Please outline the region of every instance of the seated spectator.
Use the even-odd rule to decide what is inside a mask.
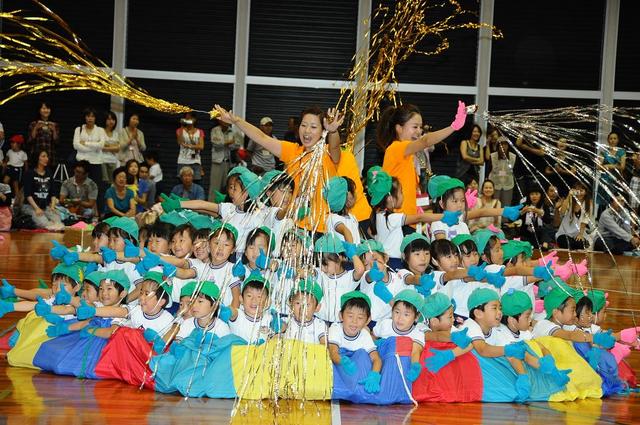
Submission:
[[[502,206],[500,200],[496,199],[494,185],[493,181],[489,179],[485,179],[479,194],[477,202],[473,209],[492,208],[501,208]],[[484,229],[493,224],[497,228],[501,228],[501,217],[482,217],[477,219],[470,219],[468,222],[468,226],[471,233],[479,229]]]
[[[205,196],[204,189],[199,185],[193,182],[194,172],[192,168],[188,166],[185,166],[180,169],[179,175],[182,183],[173,187],[171,193],[190,200],[205,200]]]
[[[105,218],[113,216],[120,216],[135,217],[136,209],[135,195],[133,191],[127,188],[127,173],[125,167],[120,167],[113,171],[113,185],[106,191],[105,196],[106,205],[105,208]]]
[[[625,206],[625,196],[619,195],[612,199],[607,209],[602,213],[598,222],[598,237],[595,242],[593,250],[609,252],[615,255],[623,254],[626,251],[630,251],[640,246],[640,238],[632,232],[631,225],[631,217]]]
[[[133,159],[126,162],[125,166],[127,174],[127,188],[133,191],[135,198],[137,212],[142,212],[146,210],[149,188],[147,181],[139,179],[139,162]]]
[[[251,139],[249,141],[247,147],[247,151],[251,153],[251,164],[250,169],[255,173],[260,175],[275,168],[276,163],[274,155]],[[269,117],[263,117],[260,121],[260,128],[262,132],[269,136],[273,136],[273,120]]]
[[[590,246],[587,233],[587,229],[590,219],[589,213],[592,203],[590,191],[583,183],[576,182],[569,194],[558,209],[558,213],[561,217],[560,225],[556,234],[556,240],[559,247],[565,249],[584,249]]]
[[[3,159],[3,163],[4,173],[3,182],[11,186],[16,202],[15,206],[20,207],[23,202],[23,197],[21,189],[23,174],[27,168],[28,160],[27,154],[22,149],[24,141],[23,135],[14,135],[9,138],[10,148],[6,154],[6,159]],[[0,149],[0,159],[2,159],[2,152]]]
[[[150,202],[155,202],[160,194],[164,193],[163,182],[163,175],[161,167],[158,161],[158,157],[156,151],[146,151],[145,154],[145,161],[149,166],[149,179],[153,181],[155,185],[155,197]]]
[[[53,179],[51,171],[48,167],[49,161],[49,155],[46,149],[41,149],[38,153],[35,168],[29,170],[25,173],[24,182],[24,194],[26,202],[22,207],[22,212],[30,216],[36,227],[54,231],[62,230],[64,227],[60,216],[55,207],[58,201],[56,197],[52,196],[52,191]]]
[[[145,162],[139,164],[139,168],[138,177],[141,185],[146,185],[148,188],[148,195],[146,200],[145,209],[149,209],[154,205],[155,201],[156,186],[154,181],[150,179],[149,165]]]
[[[85,219],[92,219],[96,214],[96,202],[98,195],[98,188],[96,183],[92,179],[88,177],[90,166],[88,161],[78,161],[74,168],[74,176],[63,182],[60,192],[60,203],[68,209],[72,213]]]

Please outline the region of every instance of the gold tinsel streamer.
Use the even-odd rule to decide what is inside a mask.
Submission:
[[[445,34],[455,30],[489,28],[494,38],[502,38],[502,33],[494,27],[487,24],[474,22],[459,22],[469,16],[477,16],[476,13],[463,9],[457,1],[452,0],[429,6],[427,0],[406,0],[396,2],[393,8],[381,6],[375,12],[372,20],[381,22],[371,37],[369,53],[364,48],[354,56],[354,65],[346,79],[352,83],[343,88],[336,108],[347,112],[347,146],[352,147],[357,135],[378,112],[380,104],[385,98],[397,105],[396,92],[397,77],[394,72],[397,66],[414,54],[437,55],[449,48],[449,41]],[[452,9],[446,18],[432,22],[428,21],[428,12],[437,9]],[[427,37],[435,37],[438,46],[429,50],[419,50],[418,45]]]
[[[43,16],[24,16],[25,11],[21,10],[0,13],[0,18],[3,23],[3,30],[0,34],[0,46],[3,56],[0,60],[0,77],[17,77],[21,80],[9,88],[0,100],[0,106],[20,97],[57,91],[76,90],[89,90],[124,98],[136,103],[166,113],[177,114],[193,111],[191,107],[153,97],[144,90],[113,70],[99,58],[93,56],[81,40],[61,18],[37,0],[33,0],[34,4],[40,8]],[[212,118],[216,115],[214,111],[199,111],[211,114]],[[11,59],[7,59],[7,54],[11,55]]]

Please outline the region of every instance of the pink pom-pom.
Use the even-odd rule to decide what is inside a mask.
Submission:
[[[477,203],[478,198],[477,195],[478,191],[476,190],[471,191],[471,189],[467,189],[465,193],[466,202],[469,209],[473,209]]]
[[[572,264],[570,260],[565,263],[565,264],[561,265],[557,265],[554,269],[554,271],[555,275],[566,281],[571,276],[572,272]]]
[[[640,328],[633,327],[632,328],[628,328],[621,331],[620,332],[620,337],[621,341],[626,342],[624,343],[632,344],[636,342],[638,338],[638,329]]]
[[[535,313],[541,313],[545,310],[544,307],[544,301],[540,299],[539,299],[535,301],[535,305],[534,307]]]
[[[627,345],[621,344],[617,342],[616,342],[613,348],[609,350],[616,360],[616,363],[620,363],[622,360],[630,354],[631,349],[632,348]]]

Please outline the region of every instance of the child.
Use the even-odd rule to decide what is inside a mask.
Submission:
[[[331,213],[327,217],[327,229],[336,233],[340,239],[359,246],[361,240],[359,230],[359,222],[350,211],[353,207],[355,202],[355,184],[350,178],[337,176],[329,179],[323,190],[323,196],[327,202]]]
[[[542,190],[535,186],[530,188],[527,197],[527,205],[519,212],[523,218],[523,224],[520,229],[520,235],[523,241],[531,243],[534,247],[542,249],[544,251],[548,250],[550,243],[554,242],[554,234],[550,232],[551,224],[550,217],[546,217],[544,209],[544,202],[542,198]]]
[[[22,205],[22,197],[20,189],[20,185],[22,181],[23,172],[28,168],[27,162],[28,158],[26,153],[21,149],[24,142],[24,139],[22,135],[13,135],[9,140],[11,149],[6,154],[5,162],[6,170],[3,183],[11,185],[15,198],[16,205]]]
[[[238,268],[229,260],[235,251],[236,241],[238,236],[238,232],[235,227],[228,223],[220,223],[212,229],[209,238],[209,242],[210,260],[208,269],[205,269],[204,276],[209,280],[213,281],[220,288],[223,305],[230,306],[237,308],[240,306],[242,277],[245,275],[245,268],[241,263]]]
[[[161,167],[158,161],[158,157],[156,152],[149,150],[144,153],[144,157],[145,161],[149,166],[149,175],[150,179],[154,182],[155,186],[155,192],[157,195],[163,193],[163,175]]]
[[[269,228],[265,226],[261,226],[252,230],[247,234],[247,238],[245,246],[245,252],[243,253],[241,262],[244,264],[246,271],[242,276],[248,276],[251,272],[256,272],[260,273],[269,267],[269,257],[273,257],[273,251],[275,248],[275,241],[273,234]]]
[[[369,353],[372,364],[372,369],[366,377],[358,383],[365,385],[365,390],[369,393],[378,393],[380,389],[382,362],[371,336],[366,328],[370,321],[371,301],[367,295],[357,291],[351,291],[342,295],[340,301],[341,306],[339,315],[340,321],[332,324],[328,332],[329,354],[334,365],[340,366],[347,375],[353,375],[357,368],[348,355],[341,354],[342,350],[356,351],[362,349]]]
[[[292,313],[289,321],[286,326],[284,337],[288,339],[295,339],[303,342],[317,344],[326,344],[327,327],[325,322],[314,315],[319,311],[323,297],[322,290],[318,283],[310,277],[299,281],[298,285],[291,290],[289,298],[289,307]]]
[[[411,367],[407,375],[407,379],[411,382],[415,381],[418,377],[422,368],[419,362],[420,357],[425,341],[424,332],[420,331],[416,324],[418,320],[424,304],[424,298],[419,294],[413,290],[405,289],[396,294],[392,300],[392,317],[378,321],[373,329],[373,333],[377,338],[400,337],[408,337],[412,340],[411,363]]]
[[[91,252],[98,253],[102,247],[108,247],[109,241],[109,237],[108,233],[111,226],[105,220],[96,224],[91,233],[92,239],[92,243]]]
[[[267,196],[263,219],[257,218],[258,222],[271,229],[276,243],[273,252],[274,257],[279,255],[284,232],[291,220],[286,219],[287,212],[290,208],[290,204],[295,187],[295,181],[287,174],[278,170],[272,170],[265,173],[262,177],[262,190]]]
[[[143,204],[139,204],[138,207],[139,212],[148,210],[152,205],[153,207],[156,191],[156,187],[154,182],[150,177],[149,165],[145,162],[141,162],[143,163],[139,163],[139,169],[138,174],[139,184],[140,188],[146,187],[147,189],[142,193],[146,193],[146,202]]]
[[[354,251],[352,246],[348,245],[350,251],[346,254],[343,242],[333,233],[327,233],[318,239],[314,245],[314,252],[317,256],[319,265],[319,270],[317,270],[318,281],[323,291],[323,302],[317,316],[328,323],[338,322],[340,308],[339,301],[344,294],[354,290],[358,285],[358,283],[364,272],[364,267],[361,262],[356,251]],[[347,255],[350,255],[354,263],[354,269],[348,272],[345,268]]]
[[[256,344],[259,345],[265,342],[273,335],[280,332],[280,320],[278,316],[273,316],[269,311],[265,311],[269,303],[269,296],[270,286],[268,281],[261,275],[256,273],[251,273],[242,284],[241,297],[240,296],[241,306],[236,309],[232,304],[229,325],[231,333],[242,338],[250,345]]]
[[[191,318],[184,320],[180,326],[180,329],[176,336],[176,342],[188,337],[196,328],[204,332],[213,333],[216,337],[221,338],[226,335],[230,334],[229,326],[222,320],[218,317],[219,311],[219,306],[220,290],[217,285],[210,281],[203,281],[193,287],[194,291],[191,296],[193,300],[190,310]],[[182,296],[181,298],[181,311],[182,309]]]

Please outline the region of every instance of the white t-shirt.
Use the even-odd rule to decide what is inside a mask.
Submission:
[[[182,322],[178,333],[176,336],[176,340],[184,339],[188,337],[194,329],[201,329],[205,332],[212,333],[218,337],[221,338],[231,333],[229,327],[226,323],[221,320],[217,318],[205,329],[201,327],[198,323],[196,318],[190,318]]]
[[[469,317],[469,311],[467,305],[469,297],[474,290],[480,288],[487,288],[492,290],[499,294],[498,289],[492,285],[487,283],[474,281],[466,282],[461,279],[456,279],[448,282],[440,292],[445,293],[451,299],[455,301],[455,308],[454,313],[460,316],[467,318]]]
[[[563,325],[562,327],[564,330],[571,331],[579,330],[593,335],[594,334],[601,332],[601,328],[600,326],[595,324],[591,324],[590,327],[586,328],[579,328],[578,326],[574,325]]]
[[[16,152],[11,149],[6,153],[7,162],[7,166],[15,167],[19,168],[24,166],[24,164],[28,159],[27,154],[21,150]]]
[[[262,216],[259,211],[255,213],[247,213],[237,208],[234,204],[225,202],[219,204],[218,208],[219,214],[223,221],[232,225],[238,230],[238,239],[236,242],[236,252],[240,255],[244,252],[247,236],[252,230],[261,225],[256,219]]]
[[[406,215],[402,213],[392,213],[387,216],[383,213],[376,213],[376,229],[377,233],[374,239],[383,245],[387,254],[392,258],[401,258],[401,252],[400,247],[404,237],[402,228],[405,223]]]
[[[371,320],[376,322],[383,319],[390,318],[392,309],[390,304],[383,302],[374,292],[374,282],[369,283],[366,279],[369,272],[367,271],[360,280],[360,291],[368,295],[371,301]],[[414,285],[406,285],[403,279],[401,278],[394,272],[388,271],[388,281],[384,282],[393,296],[405,289],[410,289],[415,290]]]
[[[368,331],[365,329],[360,330],[357,335],[352,337],[345,334],[343,328],[342,323],[333,323],[329,329],[328,334],[328,343],[336,345],[340,348],[352,351],[356,351],[362,349],[369,353],[377,350],[372,338]]]
[[[104,146],[106,138],[106,134],[103,128],[94,125],[94,126],[91,130],[87,130],[86,125],[83,124],[82,126],[75,129],[73,141],[73,147],[77,152],[76,157],[77,161],[86,160],[91,164],[102,164],[103,155],[102,150]]]
[[[531,331],[521,331],[517,333],[512,332],[506,325],[502,324],[494,330],[496,337],[494,341],[494,345],[504,346],[522,341],[530,341],[533,337]]]
[[[149,169],[150,178],[154,181],[153,182],[157,183],[163,180],[163,175],[162,170],[159,164],[155,163],[155,164],[151,165]]]
[[[553,333],[562,328],[561,326],[547,319],[544,319],[537,322],[533,328],[532,332],[533,338],[545,336],[553,336]]]
[[[228,261],[220,265],[215,265],[211,263],[205,263],[205,267],[202,274],[201,280],[209,280],[214,282],[218,287],[222,295],[222,304],[228,306],[230,305],[233,299],[232,288],[238,287],[242,284],[240,278],[234,277],[232,271],[234,264]]]
[[[161,337],[170,330],[174,318],[168,311],[161,309],[156,315],[152,316],[145,314],[140,306],[136,306],[130,310],[126,321],[123,322],[121,326],[137,329],[154,329]]]
[[[485,334],[479,324],[473,319],[470,318],[465,321],[460,329],[468,329],[467,334],[469,338],[473,341],[480,340],[484,340],[487,344],[494,345],[499,345],[496,343],[499,337],[498,335],[497,328],[491,328],[488,334]]]
[[[179,164],[201,164],[200,151],[185,147],[181,145],[179,151],[177,162]],[[204,133],[201,129],[197,129],[192,135],[184,128],[180,128],[176,131],[176,135],[181,135],[185,144],[194,146],[198,144],[200,138],[204,141]]]
[[[259,341],[265,342],[273,333],[270,327],[272,319],[271,314],[266,310],[261,318],[255,318],[246,314],[242,306],[238,310],[238,314],[235,320],[230,321],[229,326],[232,334],[242,338],[250,344],[255,344],[261,342]]]
[[[401,331],[397,329],[391,318],[387,318],[377,322],[372,331],[375,336],[379,338],[383,338],[403,336],[409,337],[415,342],[422,346],[425,344],[425,339],[424,332],[421,331],[415,323],[409,330]]]
[[[190,258],[186,259],[189,265],[189,269],[193,270],[196,274],[196,276],[192,278],[186,279],[182,279],[174,276],[170,280],[172,291],[171,296],[172,300],[179,301],[181,289],[188,283],[192,281],[197,281],[208,280],[210,279],[203,279],[205,272],[208,268],[208,264],[203,262],[196,258]]]
[[[327,328],[325,322],[319,318],[315,317],[309,322],[302,323],[297,321],[293,316],[290,317],[284,336],[288,339],[293,339],[308,343],[319,344],[322,337],[326,337],[327,333]]]
[[[452,240],[456,236],[462,234],[470,234],[467,224],[459,219],[459,223],[453,226],[449,226],[442,221],[438,221],[431,223],[430,228],[431,233],[432,241],[436,240],[436,234],[445,234],[445,239]]]
[[[341,296],[348,292],[355,290],[359,283],[353,279],[353,271],[345,271],[339,275],[330,276],[317,269],[318,282],[323,292],[323,296],[320,310],[316,316],[328,322],[335,322],[339,321],[339,313],[341,308],[340,301]]]
[[[361,242],[361,239],[359,231],[359,223],[353,214],[349,213],[346,217],[338,214],[332,213],[327,216],[326,225],[327,230],[333,230],[340,240],[345,240],[343,235],[337,232],[337,226],[342,223],[351,233],[353,239],[353,243],[358,246]]]
[[[111,136],[107,135],[105,130],[105,140],[104,147],[111,147],[109,148],[118,147],[119,149],[119,144],[118,131],[114,129],[112,132]],[[119,161],[116,156],[116,152],[108,152],[102,151],[102,159],[103,163],[112,164],[118,164]]]

